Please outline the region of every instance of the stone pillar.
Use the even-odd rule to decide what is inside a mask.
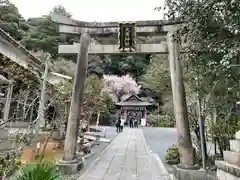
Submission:
[[[3,120],[6,121],[9,119],[9,114],[11,102],[13,87],[13,82],[9,82],[7,93],[5,104],[4,111],[4,115]]]
[[[180,163],[179,165],[184,167],[185,168],[189,168],[194,166],[195,164],[195,154],[192,145],[188,118],[187,109],[185,90],[183,79],[183,74],[182,63],[179,57],[180,55],[180,45],[173,41],[173,33],[168,32],[170,33],[167,34],[167,39],[169,55],[169,63],[171,79],[172,93],[173,97],[174,111],[176,121],[177,135],[177,140],[179,149],[180,157]]]
[[[81,36],[80,43],[80,47],[77,61],[77,65],[75,77],[74,81],[73,90],[69,115],[66,135],[64,147],[64,155],[63,160],[59,162],[59,168],[63,173],[70,174],[75,173],[81,169],[82,167],[83,162],[82,161],[82,157],[77,157],[76,153],[77,147],[77,143],[79,132],[80,121],[81,107],[83,107],[84,99],[83,100],[84,92],[84,87],[85,79],[87,71],[88,59],[88,49],[90,42],[90,38],[88,34],[82,34]]]

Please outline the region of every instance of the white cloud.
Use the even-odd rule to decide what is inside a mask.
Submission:
[[[17,6],[20,12],[24,18],[34,17],[38,17],[42,15],[46,14],[56,5],[63,5],[73,16],[73,18],[84,21],[124,21],[147,20],[155,20],[162,19],[161,13],[153,10],[155,7],[163,4],[164,0],[150,0],[146,1],[132,0],[88,0],[84,1],[80,0],[43,0],[39,1],[35,0],[9,0]]]

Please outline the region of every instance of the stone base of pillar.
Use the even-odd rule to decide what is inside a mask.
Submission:
[[[65,161],[61,160],[58,164],[59,169],[61,173],[70,175],[71,174],[75,174],[80,171],[83,167],[83,161],[79,159],[75,159],[77,160],[69,161]]]
[[[193,166],[187,166],[180,164],[176,165],[177,167],[177,168],[181,169],[190,170],[199,170],[200,168],[198,164],[197,164]]]
[[[188,170],[186,167],[182,168],[181,169],[181,165],[175,165],[177,166],[173,166],[173,173],[176,179],[181,180],[212,180],[216,180],[216,177],[212,175],[208,174],[207,173],[205,170],[201,169],[200,170],[198,165],[191,167],[190,166]]]

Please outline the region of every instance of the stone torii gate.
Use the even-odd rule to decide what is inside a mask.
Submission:
[[[155,21],[138,21],[134,23],[102,22],[84,22],[75,20],[62,16],[51,14],[51,20],[59,24],[59,33],[81,36],[80,46],[78,42],[71,45],[59,45],[59,49],[58,51],[60,55],[71,55],[78,54],[80,61],[84,61],[84,57],[87,58],[87,54],[92,55],[101,55],[127,54],[131,55],[138,54],[169,54],[169,63],[171,78],[174,108],[176,123],[178,144],[181,158],[180,159],[180,164],[186,168],[193,167],[195,164],[194,150],[192,145],[187,114],[185,91],[183,80],[182,64],[179,58],[180,52],[180,45],[173,41],[173,34],[178,23],[175,22],[159,20]],[[73,140],[77,139],[78,134],[78,130],[74,131],[77,134],[71,134],[71,138],[66,137],[65,144],[69,146],[64,148],[65,151],[63,161],[65,165],[70,164],[72,166],[76,159],[76,142]],[[89,35],[99,43],[90,43],[88,48],[87,37]],[[123,51],[121,48],[126,41],[129,46],[127,51]],[[80,63],[78,62],[77,69],[81,68],[85,71],[86,65],[82,62],[83,67],[79,67]],[[75,90],[77,90],[77,84],[79,85],[75,77]],[[67,133],[74,130],[69,127]],[[78,121],[78,117],[74,117],[74,121]],[[74,105],[81,106],[79,103]],[[125,35],[127,31],[129,35]],[[76,122],[77,127],[78,129],[78,124]],[[80,74],[76,74],[77,77]],[[120,33],[125,33],[124,35]]]

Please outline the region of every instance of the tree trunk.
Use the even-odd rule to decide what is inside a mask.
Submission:
[[[96,126],[96,131],[98,128],[100,116],[101,111],[99,110],[97,115]]]

